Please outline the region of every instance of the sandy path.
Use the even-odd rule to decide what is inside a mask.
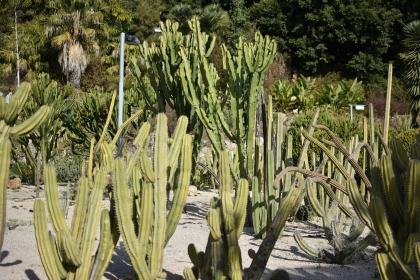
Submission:
[[[315,222],[306,224],[293,222],[286,224],[284,235],[277,243],[269,260],[263,279],[273,270],[277,268],[282,268],[288,271],[292,279],[336,279],[347,280],[369,279],[376,276],[376,267],[373,255],[376,248],[370,245],[363,253],[357,254],[351,264],[344,266],[319,263],[300,250],[293,238],[293,232],[297,230],[301,232],[305,239],[314,247],[331,249],[324,239],[319,237],[323,232]],[[29,279],[33,280],[40,279],[47,279],[37,251],[33,225],[32,209],[35,195],[33,187],[24,186],[19,192],[8,190],[7,216],[8,226],[19,225],[13,230],[6,229],[5,237],[0,265],[0,279],[9,280]],[[187,253],[187,244],[194,243],[199,250],[204,250],[209,232],[205,218],[206,210],[211,197],[217,195],[213,192],[199,192],[196,196],[188,197],[187,202],[188,214],[183,214],[176,231],[165,249],[164,269],[168,280],[183,279],[182,272],[184,268],[192,266]],[[112,259],[103,279],[118,279],[130,276],[134,273],[124,248],[123,241],[120,240]],[[252,228],[245,228],[239,241],[242,252],[243,262],[245,269],[252,262],[247,253],[250,248],[257,251],[261,240],[253,239]],[[72,206],[67,222],[71,223]],[[104,207],[108,206],[108,201],[104,200]],[[305,238],[308,234],[312,236]]]

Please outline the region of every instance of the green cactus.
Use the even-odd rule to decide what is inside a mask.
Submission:
[[[146,137],[149,133],[150,126],[147,122],[141,128],[135,141],[140,151],[126,165],[123,158],[115,160],[113,171],[115,177],[114,184],[116,213],[120,231],[137,276],[141,279],[164,279],[165,275],[162,270],[163,260],[163,249],[174,232],[181,216],[186,200],[192,166],[191,157],[192,150],[191,145],[192,140],[190,135],[186,134],[187,118],[183,115],[179,120],[175,132],[173,141],[169,141],[167,129],[167,117],[163,114],[158,114],[154,145],[153,166],[149,160]],[[167,215],[167,190],[173,187],[174,195],[171,208]],[[139,168],[133,163],[139,162]],[[128,188],[128,184],[132,185],[132,190]],[[137,235],[135,228],[139,229]],[[168,143],[171,143],[168,151]],[[173,181],[168,180],[173,177]]]
[[[67,226],[61,211],[59,202],[55,172],[54,168],[50,165],[46,165],[44,173],[45,177],[45,192],[49,215],[55,231],[57,235],[57,242],[51,242],[50,248],[45,248],[45,238],[48,237],[48,231],[46,225],[46,216],[44,208],[44,204],[41,200],[36,200],[34,208],[34,222],[38,248],[44,268],[49,279],[56,279],[54,270],[61,269],[60,278],[77,279],[100,279],[102,276],[111,258],[117,240],[113,237],[110,228],[110,220],[108,210],[104,209],[101,214],[103,192],[107,183],[106,174],[102,171],[98,171],[95,175],[95,180],[91,181],[83,175],[80,180],[76,200],[75,210],[70,229]],[[96,257],[92,259],[92,253],[98,225],[101,219],[101,238]],[[89,196],[89,203],[87,204],[88,194]]]
[[[276,213],[258,252],[249,252],[249,255],[254,257],[251,266],[243,271],[240,250],[238,243],[238,239],[244,223],[243,219],[245,210],[246,198],[244,194],[248,189],[248,184],[246,179],[240,179],[237,183],[237,194],[234,202],[232,201],[231,190],[232,181],[227,153],[225,151],[219,156],[220,160],[219,171],[221,184],[219,194],[219,198],[213,198],[211,202],[211,207],[207,213],[207,219],[210,230],[208,241],[205,252],[198,252],[194,245],[190,244],[188,248],[188,253],[194,265],[193,269],[189,268],[184,269],[184,275],[186,279],[260,279],[275,243],[278,238],[287,218],[295,204],[297,204],[303,190],[302,186],[295,188],[291,188],[289,193],[284,199],[279,209]],[[194,275],[193,271],[199,271],[198,275]]]
[[[4,97],[0,97],[0,254],[3,245],[6,222],[6,208],[7,192],[6,192],[10,166],[11,152],[11,147],[10,138],[14,139],[22,137],[32,132],[40,126],[46,119],[50,110],[48,106],[42,106],[31,116],[19,124],[16,123],[23,107],[30,93],[31,85],[25,82],[21,84],[16,93],[12,95],[8,104],[7,105]]]
[[[312,257],[319,258],[321,261],[329,263],[346,264],[354,253],[359,251],[363,251],[366,247],[372,243],[374,237],[373,235],[369,235],[358,241],[356,240],[362,233],[365,227],[356,217],[338,198],[329,188],[328,184],[322,185],[332,200],[331,207],[327,205],[323,207],[319,202],[313,189],[311,182],[307,181],[306,186],[306,190],[308,198],[313,210],[322,218],[326,238],[333,247],[335,253],[331,253],[326,250],[317,250],[310,247],[303,239],[299,232],[295,232],[294,237],[300,248]],[[352,219],[352,230],[347,238],[343,235],[341,231],[344,226],[343,223],[344,219],[338,219],[338,207],[340,207],[346,215]]]

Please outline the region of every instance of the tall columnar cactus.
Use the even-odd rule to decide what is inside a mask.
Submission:
[[[135,271],[139,279],[165,279],[167,274],[163,272],[163,250],[176,228],[186,201],[191,173],[191,144],[192,140],[190,135],[186,134],[187,118],[184,116],[179,119],[173,139],[169,142],[167,127],[167,117],[163,114],[158,114],[153,150],[153,154],[149,154],[147,139],[150,129],[150,124],[145,123],[140,130],[136,142],[138,149],[135,155],[138,160],[130,160],[126,166],[122,158],[118,159],[113,163],[115,206],[119,229]],[[174,192],[172,204],[168,214],[167,212],[167,191],[171,187]],[[149,157],[153,158],[153,163],[150,162]],[[133,188],[128,188],[129,184]]]
[[[348,185],[350,199],[357,213],[365,223],[373,228],[381,243],[382,249],[376,253],[376,260],[382,279],[396,279],[400,276],[404,279],[419,279],[420,275],[418,270],[413,269],[413,261],[418,268],[420,264],[419,259],[414,257],[417,253],[420,236],[420,224],[419,220],[420,210],[419,198],[420,170],[420,158],[418,154],[412,153],[410,158],[406,153],[399,139],[393,139],[391,143],[392,156],[382,156],[379,163],[373,166],[371,170],[372,198],[368,207],[364,204],[356,185],[355,181],[350,181]],[[411,147],[415,149],[420,143],[420,138],[416,143]],[[396,272],[389,269],[391,263]]]
[[[31,85],[25,82],[20,86],[15,94],[11,96],[9,104],[6,104],[6,101],[4,97],[0,97],[0,253],[3,244],[6,221],[6,204],[7,194],[6,192],[9,173],[10,163],[11,144],[9,139],[18,138],[30,133],[36,129],[47,117],[50,110],[48,106],[42,106],[32,116],[16,125],[21,111],[30,93]]]
[[[251,266],[247,269],[243,270],[241,253],[238,241],[244,225],[248,187],[248,183],[246,179],[239,179],[237,183],[236,197],[234,203],[232,199],[232,187],[233,183],[231,177],[228,156],[226,152],[222,152],[219,156],[220,160],[219,169],[220,180],[221,182],[219,193],[219,197],[211,199],[211,206],[207,213],[207,219],[210,231],[208,241],[205,252],[198,252],[194,244],[188,245],[188,253],[194,266],[194,268],[184,268],[184,277],[189,280],[198,279],[260,279],[275,243],[279,236],[282,229],[291,210],[298,201],[300,194],[303,190],[303,186],[296,189],[294,187],[280,207],[268,231],[267,236],[261,245],[257,254],[252,250],[248,253],[253,259]],[[195,276],[193,271],[198,272]]]
[[[118,238],[116,232],[111,232],[110,224],[111,224],[109,213],[107,209],[103,209],[101,214],[103,192],[108,183],[104,169],[100,169],[95,173],[94,180],[88,179],[85,173],[80,177],[73,218],[69,229],[62,214],[59,200],[54,166],[46,165],[44,173],[45,177],[45,193],[48,211],[57,238],[49,237],[47,226],[44,204],[41,200],[36,200],[34,208],[34,221],[37,244],[44,268],[49,279],[101,279],[110,260]],[[101,236],[97,255],[92,259],[94,242],[99,223],[101,227]],[[49,238],[51,242],[46,242]]]

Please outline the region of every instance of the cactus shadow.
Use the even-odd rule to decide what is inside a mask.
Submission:
[[[208,208],[208,205],[206,208],[206,206],[194,203],[188,203],[184,206],[186,206],[186,214],[188,217],[192,217],[201,219],[205,219]]]
[[[132,267],[130,259],[128,255],[124,246],[124,243],[121,239],[118,244],[115,248],[110,262],[103,276],[106,280],[107,279],[117,280],[125,277],[129,277],[135,274],[133,267]]]
[[[29,280],[41,280],[32,269],[27,269],[26,268],[25,273]]]
[[[9,252],[7,251],[3,251],[2,253],[1,251],[0,262],[0,267],[5,267],[21,264],[22,262],[22,260],[17,260],[13,262],[7,263],[3,263],[4,259],[6,259],[9,254]]]

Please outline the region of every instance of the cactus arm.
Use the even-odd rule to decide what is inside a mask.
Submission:
[[[159,114],[157,117],[157,122],[155,143],[154,152],[154,195],[154,218],[153,227],[154,229],[152,239],[152,246],[149,265],[151,273],[152,279],[156,278],[162,270],[163,258],[163,251],[165,243],[166,217],[166,200],[167,195],[166,191],[167,177],[167,170],[160,165],[166,166],[167,158],[167,145],[168,141],[167,128],[167,119],[165,115]]]
[[[387,254],[383,249],[381,249],[375,252],[375,258],[378,269],[381,279],[394,280],[396,280],[393,273],[392,267]]]
[[[21,123],[12,127],[10,130],[10,136],[13,137],[20,137],[31,133],[39,127],[47,118],[49,114],[50,110],[50,108],[46,105],[44,105],[35,112],[32,116]]]
[[[260,246],[259,249],[248,270],[248,279],[253,280],[261,279],[265,267],[267,263],[273,249],[282,229],[283,228],[288,217],[293,208],[301,201],[301,197],[304,191],[303,183],[301,183],[299,187],[295,187],[291,188],[288,194],[283,201],[268,231],[266,236]]]
[[[241,236],[243,228],[245,223],[246,213],[246,209],[247,201],[249,190],[248,181],[244,179],[240,179],[238,183],[236,197],[234,205],[234,210],[235,222],[237,234],[237,240]]]
[[[174,132],[174,138],[169,151],[168,158],[168,165],[169,167],[176,166],[178,157],[181,150],[181,144],[184,139],[184,135],[185,135],[188,123],[188,119],[186,116],[182,116],[178,118],[178,122],[176,128]]]
[[[130,258],[134,269],[141,280],[146,280],[153,279],[147,266],[145,259],[138,252],[146,248],[140,248],[135,232],[133,223],[131,221],[131,214],[127,202],[129,198],[129,191],[127,185],[124,167],[124,162],[122,158],[120,158],[115,161],[114,173],[115,177],[114,185],[114,195],[116,203],[116,214],[118,218],[119,229],[122,237],[123,237],[125,247]]]
[[[48,231],[46,218],[46,214],[44,204],[41,200],[36,200],[34,204],[34,216],[35,236],[37,241],[37,245],[41,260],[45,270],[46,274],[49,279],[65,279],[60,276],[57,266],[53,255],[58,253],[54,251],[50,241]]]
[[[20,85],[15,94],[13,94],[10,98],[9,103],[6,109],[6,114],[4,119],[6,123],[10,125],[15,123],[18,117],[19,111],[20,113],[22,109],[26,103],[27,98],[28,99],[30,92],[31,88],[31,84],[26,82],[25,82]]]
[[[94,243],[98,224],[101,216],[100,214],[101,210],[103,193],[104,189],[107,184],[106,174],[102,171],[96,174],[94,186],[90,194],[88,211],[86,217],[84,228],[84,234],[83,234],[80,246],[81,250],[81,260],[82,264],[78,269],[76,273],[76,279],[87,279],[88,277],[92,259],[91,254],[93,250]]]
[[[116,144],[120,135],[125,128],[135,119],[141,114],[144,112],[144,109],[142,109],[135,113],[122,124],[117,131],[110,145],[114,147]]]
[[[258,177],[254,176],[252,182],[252,206],[253,204],[252,210],[253,208],[252,214],[253,226],[255,234],[257,237],[261,236],[261,228],[262,212],[262,208],[260,204],[263,204],[262,199],[258,189],[259,189],[258,184],[259,186]]]
[[[308,199],[312,208],[318,216],[322,217],[326,215],[325,211],[319,202],[316,196],[316,194],[309,180],[307,180],[306,183],[306,191]]]
[[[302,250],[309,255],[315,258],[319,258],[320,256],[320,252],[317,250],[308,245],[303,239],[301,234],[299,232],[295,232],[294,234],[294,238],[297,243]]]
[[[407,153],[405,152],[403,144],[401,140],[397,138],[395,138],[390,142],[390,147],[392,151],[392,158],[396,163],[401,170],[407,170],[408,166],[409,160]]]
[[[94,262],[91,270],[91,274],[89,278],[91,280],[100,280],[105,272],[106,269],[112,257],[115,246],[112,235],[111,230],[111,222],[109,212],[107,209],[103,209],[101,213],[100,232],[100,239],[99,243],[98,250],[95,257],[95,262]]]
[[[134,155],[128,160],[126,173],[127,172],[126,176],[128,176],[132,173],[133,169],[136,164],[138,159],[143,151],[143,147],[149,134],[151,126],[149,122],[145,122],[141,127],[138,132],[138,134],[135,139],[134,141],[134,145],[136,145],[138,149],[136,151]]]
[[[77,194],[76,197],[76,202],[70,230],[72,235],[75,239],[78,246],[80,244],[81,238],[83,231],[79,229],[81,229],[83,225],[85,216],[87,211],[88,201],[88,197],[89,189],[88,180],[86,177],[82,177],[79,181]]]
[[[110,123],[112,114],[114,110],[115,102],[117,94],[117,91],[114,91],[109,108],[109,109],[106,121],[103,128],[102,133],[97,143],[96,149],[97,149],[102,146],[101,145],[107,133],[109,124]]]
[[[375,133],[379,140],[384,150],[386,155],[391,155],[391,151],[388,146],[388,145],[385,140],[382,136],[379,131],[376,131]]]
[[[405,245],[404,252],[404,263],[408,265],[410,265],[414,259],[415,255],[415,244],[419,242],[420,242],[420,235],[417,233],[413,233],[409,234]]]
[[[390,221],[392,226],[399,223],[399,221],[404,221],[404,212],[403,205],[401,201],[397,185],[396,184],[392,163],[391,156],[383,156],[380,161],[381,177],[382,180],[383,194],[391,211],[388,211]]]
[[[193,272],[191,268],[184,268],[183,273],[185,279],[188,280],[196,280],[196,277],[195,277]]]
[[[375,232],[375,231],[370,214],[369,210],[367,206],[364,202],[356,182],[353,178],[346,183],[349,195],[349,199],[354,209],[358,216],[365,225],[368,226],[371,231]]]
[[[309,133],[304,130],[301,131],[301,132],[304,137],[315,145],[319,147],[330,159],[335,165],[343,176],[347,179],[349,179],[351,177],[350,175],[344,167],[329,149],[318,140],[315,138],[309,135]]]
[[[11,145],[9,139],[5,138],[1,139],[0,137],[0,253],[3,243],[6,224],[6,211],[7,183],[9,176],[10,163]]]
[[[338,206],[343,213],[348,217],[355,217],[354,213],[340,200],[331,188],[325,181],[321,180],[315,180],[315,182],[316,182],[322,186],[325,192],[330,198],[332,201],[336,201]],[[347,191],[348,193],[348,188]]]
[[[335,180],[328,177],[319,173],[315,172],[309,170],[291,166],[284,169],[277,175],[274,182],[275,187],[282,178],[284,176],[289,172],[296,172],[318,179],[322,180],[339,190],[345,194],[347,194],[347,188]]]
[[[229,249],[229,258],[230,268],[232,275],[232,280],[242,280],[242,273],[241,256],[241,252],[239,246],[233,246],[233,247]]]
[[[58,196],[58,192],[54,167],[50,165],[46,165],[44,173],[45,175],[45,193],[48,209],[53,226],[57,234],[61,232],[61,239],[59,238],[60,249],[63,249],[66,256],[71,264],[77,267],[81,265],[80,252],[76,245],[75,241],[76,239],[72,237],[62,214]]]
[[[153,187],[151,183],[144,183],[141,189],[141,206],[140,210],[141,214],[139,217],[139,230],[138,239],[140,248],[147,248],[149,241],[149,236],[152,224],[152,216],[151,209],[153,209]],[[144,260],[147,250],[141,250],[139,253]]]
[[[420,233],[420,221],[419,217],[420,209],[420,161],[415,159],[410,161],[408,168],[407,180],[406,189],[406,196],[405,200],[406,206],[406,217],[405,217],[407,233],[411,233],[413,232]]]
[[[165,244],[167,243],[175,231],[181,216],[183,208],[186,202],[192,166],[192,161],[191,157],[192,149],[192,139],[190,135],[184,135],[182,146],[181,154],[179,175],[175,191],[172,205],[167,218],[166,240]]]
[[[60,257],[58,253],[59,252],[59,248],[57,248],[57,241],[55,237],[51,235],[49,236],[52,255],[49,255],[54,258],[55,266],[56,264],[57,269],[60,279],[66,279],[67,273],[67,272],[62,263]]]
[[[414,255],[416,262],[417,268],[418,273],[420,273],[420,242],[416,242],[418,243],[415,243],[414,248]]]

